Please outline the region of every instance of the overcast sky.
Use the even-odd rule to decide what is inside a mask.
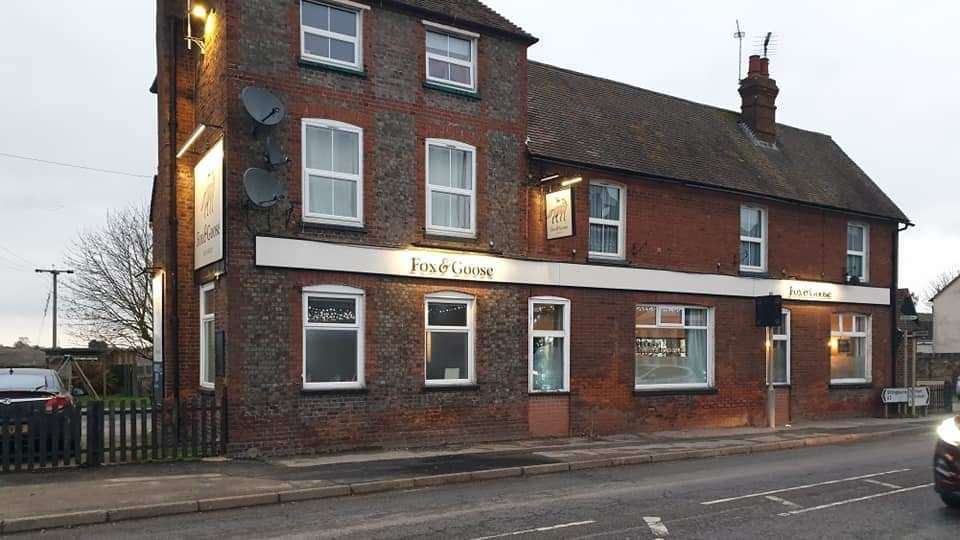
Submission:
[[[770,71],[779,84],[778,121],[798,127],[828,133],[904,210],[917,226],[902,234],[901,284],[921,292],[936,273],[960,265],[960,150],[956,133],[960,120],[960,33],[960,2],[823,1],[819,2],[725,1],[676,2],[537,0],[486,0],[489,5],[541,39],[528,53],[534,59],[720,107],[738,110],[736,18],[746,32],[744,58],[753,51],[755,38],[770,30],[777,36]],[[147,91],[155,72],[153,1],[139,0],[122,5],[104,0],[53,0],[46,2],[4,2],[0,26],[0,152],[151,176],[156,170],[156,109],[154,96]],[[0,344],[12,344],[20,335],[46,346],[50,343],[50,315],[41,323],[51,278],[33,273],[33,267],[61,264],[67,248],[80,229],[100,226],[110,209],[148,201],[151,179],[64,168],[0,156]]]

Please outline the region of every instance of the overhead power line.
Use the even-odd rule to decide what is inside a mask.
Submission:
[[[122,171],[92,167],[76,164],[43,159],[7,153],[0,152],[0,157],[4,157],[52,165],[72,168],[117,175],[148,179],[152,179],[154,175],[145,175]]]

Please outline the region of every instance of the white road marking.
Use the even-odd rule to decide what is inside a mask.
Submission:
[[[850,499],[835,502],[817,506],[795,510],[788,512],[780,513],[779,516],[786,517],[803,513],[820,510],[848,504],[856,502],[860,502],[877,498],[931,487],[934,483],[927,483],[921,485],[904,488],[872,495]]]
[[[132,482],[141,482],[165,480],[199,479],[210,478],[219,478],[223,476],[222,474],[214,473],[208,473],[204,474],[182,475],[151,476],[128,477],[108,479],[107,482],[121,483]]]
[[[489,540],[493,539],[539,532],[543,532],[566,528],[591,524],[595,523],[594,519],[584,521],[574,522],[529,529],[521,530],[494,535],[475,538],[472,540]]]
[[[852,481],[861,480],[868,478],[910,471],[912,469],[906,468],[852,477],[802,485],[779,489],[745,495],[702,502],[701,505],[710,505],[728,502],[750,498],[771,495],[786,492]]]
[[[798,508],[803,508],[801,505],[773,495],[768,495],[764,497],[771,501],[776,502],[788,507],[795,508],[800,509]]]
[[[669,535],[669,531],[667,527],[663,523],[661,517],[652,516],[650,517],[645,517],[643,518],[649,528],[654,535],[661,537]]]
[[[876,480],[872,479],[865,479],[864,482],[885,487],[892,489],[902,489],[903,486],[901,486],[894,484]]]

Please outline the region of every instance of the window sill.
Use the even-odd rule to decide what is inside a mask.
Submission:
[[[338,394],[351,395],[349,394],[360,395],[367,394],[369,390],[365,387],[359,388],[301,388],[301,394],[332,394],[330,395]]]
[[[478,92],[474,90],[468,90],[429,81],[424,81],[423,87],[427,89],[434,90],[469,99],[475,101],[480,101],[480,96]]]
[[[477,236],[476,232],[463,232],[447,231],[432,229],[425,229],[424,231],[427,238],[438,240],[454,241],[461,240],[476,240]]]
[[[739,268],[739,275],[746,277],[762,278],[766,278],[770,277],[768,272],[765,270],[753,269],[749,269]]]
[[[572,393],[568,390],[558,390],[556,391],[529,391],[528,393],[529,397],[534,397],[541,396],[545,397],[556,396],[568,396]]]
[[[321,61],[309,59],[302,57],[298,59],[298,65],[302,67],[344,74],[365,79],[367,78],[367,72],[364,70],[346,67],[325,63]]]
[[[588,255],[588,263],[611,266],[628,266],[630,265],[629,261],[624,258],[599,256],[597,255]]]
[[[872,389],[873,387],[872,383],[868,382],[864,383],[829,383],[829,390],[843,390],[866,389]]]
[[[215,385],[201,384],[199,387],[199,392],[211,395],[215,393],[216,387]]]
[[[368,234],[368,229],[362,225],[352,226],[354,225],[339,224],[321,221],[314,221],[306,218],[301,221],[302,229],[307,229],[321,231],[325,230],[334,231],[351,232],[361,234]]]
[[[635,397],[649,397],[660,396],[683,395],[709,395],[718,393],[718,389],[714,387],[710,388],[687,388],[665,389],[654,389],[646,390],[634,388],[633,393]]]
[[[450,383],[452,384],[430,384],[422,387],[422,392],[426,393],[433,392],[444,392],[467,391],[475,391],[479,390],[479,385],[474,383],[468,384]]]

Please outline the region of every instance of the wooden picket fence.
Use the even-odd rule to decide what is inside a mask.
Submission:
[[[17,417],[0,417],[0,472],[22,471],[68,467],[188,459],[222,455],[225,451],[227,439],[225,396],[221,401],[207,395],[185,403],[166,407],[161,404],[151,404],[148,399],[93,401],[84,407],[71,407],[47,413],[40,411]]]

